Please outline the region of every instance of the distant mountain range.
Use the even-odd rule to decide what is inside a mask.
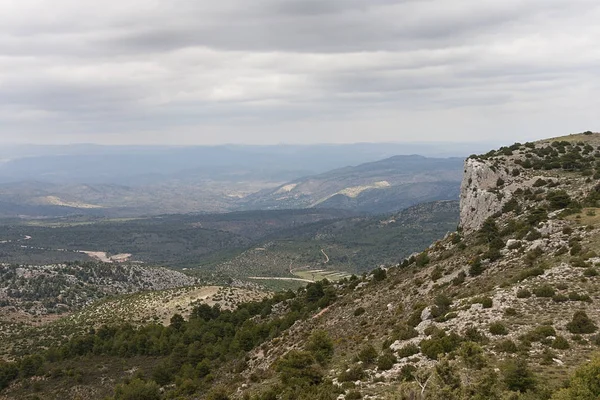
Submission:
[[[413,155],[411,156],[396,156],[379,161],[334,170],[326,173],[295,180],[273,189],[267,189],[251,195],[244,199],[244,207],[250,209],[284,209],[316,207],[346,209],[374,213],[393,212],[418,203],[440,200],[452,200],[458,198],[462,170],[463,160],[459,158],[437,159]]]
[[[424,147],[390,144],[357,144],[353,145],[278,146],[228,146],[179,148],[78,146],[44,149],[18,147],[10,156],[5,147],[0,153],[0,217],[26,216],[37,217],[84,215],[120,217],[193,212],[221,212],[260,209],[336,208],[368,213],[393,212],[421,202],[457,199],[462,169],[462,158],[429,158],[421,156],[395,156],[401,152]]]

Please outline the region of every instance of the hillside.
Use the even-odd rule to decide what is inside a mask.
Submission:
[[[114,217],[125,217],[196,212],[222,212],[273,208],[269,200],[260,195],[247,198],[264,190],[268,191],[306,176],[325,175],[314,179],[333,178],[319,184],[318,191],[333,194],[347,187],[351,195],[321,206],[335,207],[345,200],[355,204],[346,204],[343,208],[371,210],[374,202],[382,195],[380,201],[385,204],[373,210],[383,212],[396,210],[418,202],[446,198],[450,188],[439,188],[435,186],[406,186],[412,193],[400,197],[404,202],[394,205],[394,199],[385,193],[362,193],[363,186],[386,180],[395,186],[399,178],[404,183],[419,183],[432,181],[419,173],[429,170],[428,162],[416,162],[421,168],[411,170],[411,162],[402,161],[394,167],[391,160],[384,163],[393,168],[373,174],[369,163],[409,152],[424,154],[441,153],[445,155],[467,154],[464,146],[446,145],[437,150],[433,145],[403,144],[354,144],[350,145],[274,146],[207,146],[185,147],[137,146],[77,146],[19,147],[0,150],[0,217],[15,217],[32,218],[80,215]],[[341,169],[333,174],[344,174],[344,186],[335,185],[335,179],[329,171]],[[300,208],[304,206],[292,202],[288,205],[279,202],[278,208]],[[460,163],[453,163],[454,172],[459,173]],[[457,191],[457,179],[451,179]],[[362,167],[345,167],[367,163]]]
[[[265,276],[286,277],[302,277],[311,279],[314,271],[324,272],[328,271],[352,274],[360,274],[370,271],[374,266],[395,264],[406,257],[425,248],[432,242],[455,230],[458,223],[459,207],[457,201],[444,201],[416,205],[396,213],[373,216],[357,216],[332,220],[325,220],[288,229],[269,236],[262,242],[238,255],[215,266],[216,273],[231,277]]]
[[[600,397],[598,383],[599,359],[591,360],[599,348],[600,254],[600,134],[591,132],[532,143],[516,144],[466,160],[460,196],[461,217],[458,231],[430,245],[425,251],[386,269],[376,269],[365,277],[313,283],[296,292],[288,292],[226,312],[211,307],[196,307],[187,319],[173,317],[169,326],[151,325],[135,329],[128,325],[99,329],[69,341],[66,345],[12,364],[0,364],[4,398],[71,396],[86,393],[88,399],[112,395],[116,399],[140,398],[273,399],[514,399],[591,400]]]
[[[420,156],[395,156],[384,160],[335,170],[329,172],[292,181],[273,189],[264,190],[244,198],[244,207],[253,209],[262,208],[272,209],[317,207],[346,209],[374,213],[385,213],[397,211],[415,204],[439,200],[455,200],[458,196],[462,160],[457,158],[442,159],[428,158]]]

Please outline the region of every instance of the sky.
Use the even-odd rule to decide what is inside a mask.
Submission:
[[[383,142],[516,142],[600,128],[600,1],[596,0],[193,0],[0,0],[0,143],[203,144],[234,143],[253,144]]]

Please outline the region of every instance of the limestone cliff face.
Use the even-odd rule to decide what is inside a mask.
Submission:
[[[460,201],[460,225],[465,232],[471,232],[479,229],[487,218],[501,210],[503,205],[509,198],[510,193],[499,185],[502,181],[508,181],[509,177],[505,170],[496,168],[486,161],[475,159],[466,159],[464,167],[464,173],[461,186]]]

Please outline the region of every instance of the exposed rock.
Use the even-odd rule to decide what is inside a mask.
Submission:
[[[460,225],[465,232],[471,232],[476,230],[481,227],[484,221],[490,216],[497,212],[501,211],[503,203],[509,199],[508,192],[503,191],[497,187],[499,179],[506,180],[509,176],[502,170],[494,170],[491,165],[483,161],[470,158],[465,161],[464,170],[464,174],[461,186],[460,203]],[[497,193],[489,191],[494,189]],[[501,192],[502,196],[498,196]]]

